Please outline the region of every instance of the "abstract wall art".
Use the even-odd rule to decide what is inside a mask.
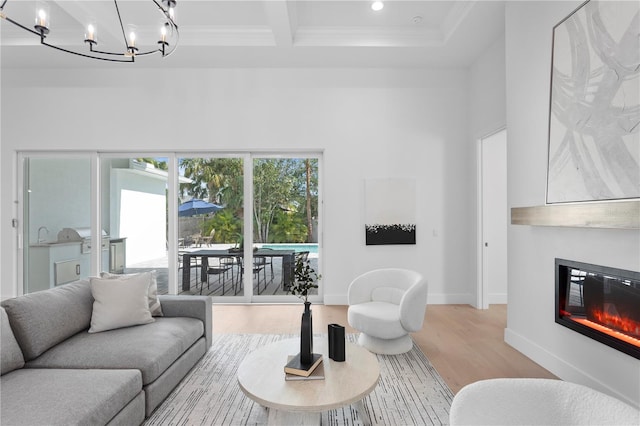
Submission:
[[[365,223],[366,245],[409,244],[416,244],[416,186],[415,179],[401,178],[382,178],[378,179],[366,179],[365,184]]]
[[[584,3],[570,15],[553,28],[551,87],[548,148],[547,203],[555,203],[640,198],[640,1],[607,1],[591,0]]]

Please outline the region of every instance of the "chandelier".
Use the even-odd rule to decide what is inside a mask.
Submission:
[[[89,18],[84,33],[84,49],[63,47],[58,43],[49,41],[48,37],[54,35],[55,29],[51,27],[48,6],[45,2],[38,2],[35,12],[35,23],[32,27],[24,25],[9,17],[5,11],[5,7],[10,0],[0,0],[0,18],[5,20],[39,37],[41,44],[54,49],[83,57],[114,62],[135,62],[136,57],[159,54],[163,57],[170,55],[177,47],[179,36],[178,27],[175,22],[174,10],[176,5],[176,0],[148,0],[134,3],[148,3],[149,12],[145,11],[144,15],[160,12],[158,16],[154,18],[147,17],[145,22],[146,40],[139,36],[137,30],[143,28],[131,23],[123,24],[123,16],[117,0],[113,0],[113,4],[117,18],[111,25],[110,34],[121,40],[103,51],[98,41],[98,23]],[[152,24],[148,24],[149,20],[157,25],[157,32],[155,36],[146,31]],[[91,5],[92,1],[86,1],[83,5]],[[104,18],[104,9],[99,13]],[[149,37],[154,37],[151,42]],[[135,2],[123,2],[130,4]],[[135,16],[140,17],[139,12]],[[82,40],[81,35],[77,39]],[[125,17],[131,19],[130,15]]]

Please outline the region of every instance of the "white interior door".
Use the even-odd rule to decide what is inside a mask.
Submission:
[[[481,140],[481,208],[482,222],[481,226],[482,262],[481,287],[479,291],[481,295],[479,307],[485,309],[491,304],[507,303],[507,230],[508,218],[507,193],[507,130],[502,130]]]

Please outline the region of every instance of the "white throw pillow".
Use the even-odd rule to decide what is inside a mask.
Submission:
[[[108,279],[93,277],[90,280],[92,294],[94,298],[93,309],[89,333],[93,333],[125,327],[150,323],[155,321],[151,315],[148,302],[148,291],[150,283],[150,273],[145,273],[123,279]]]
[[[154,269],[153,271],[147,272],[151,274],[151,280],[148,293],[149,310],[151,311],[152,316],[163,316],[163,314],[160,302],[158,298],[157,279],[157,273]],[[141,274],[112,274],[107,272],[103,272],[100,274],[101,278],[110,279],[124,279],[136,276]]]

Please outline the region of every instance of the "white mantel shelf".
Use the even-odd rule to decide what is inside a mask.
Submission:
[[[511,224],[516,225],[596,228],[631,229],[640,229],[640,200],[626,201],[602,202],[536,206],[528,207],[517,207],[511,208]]]

